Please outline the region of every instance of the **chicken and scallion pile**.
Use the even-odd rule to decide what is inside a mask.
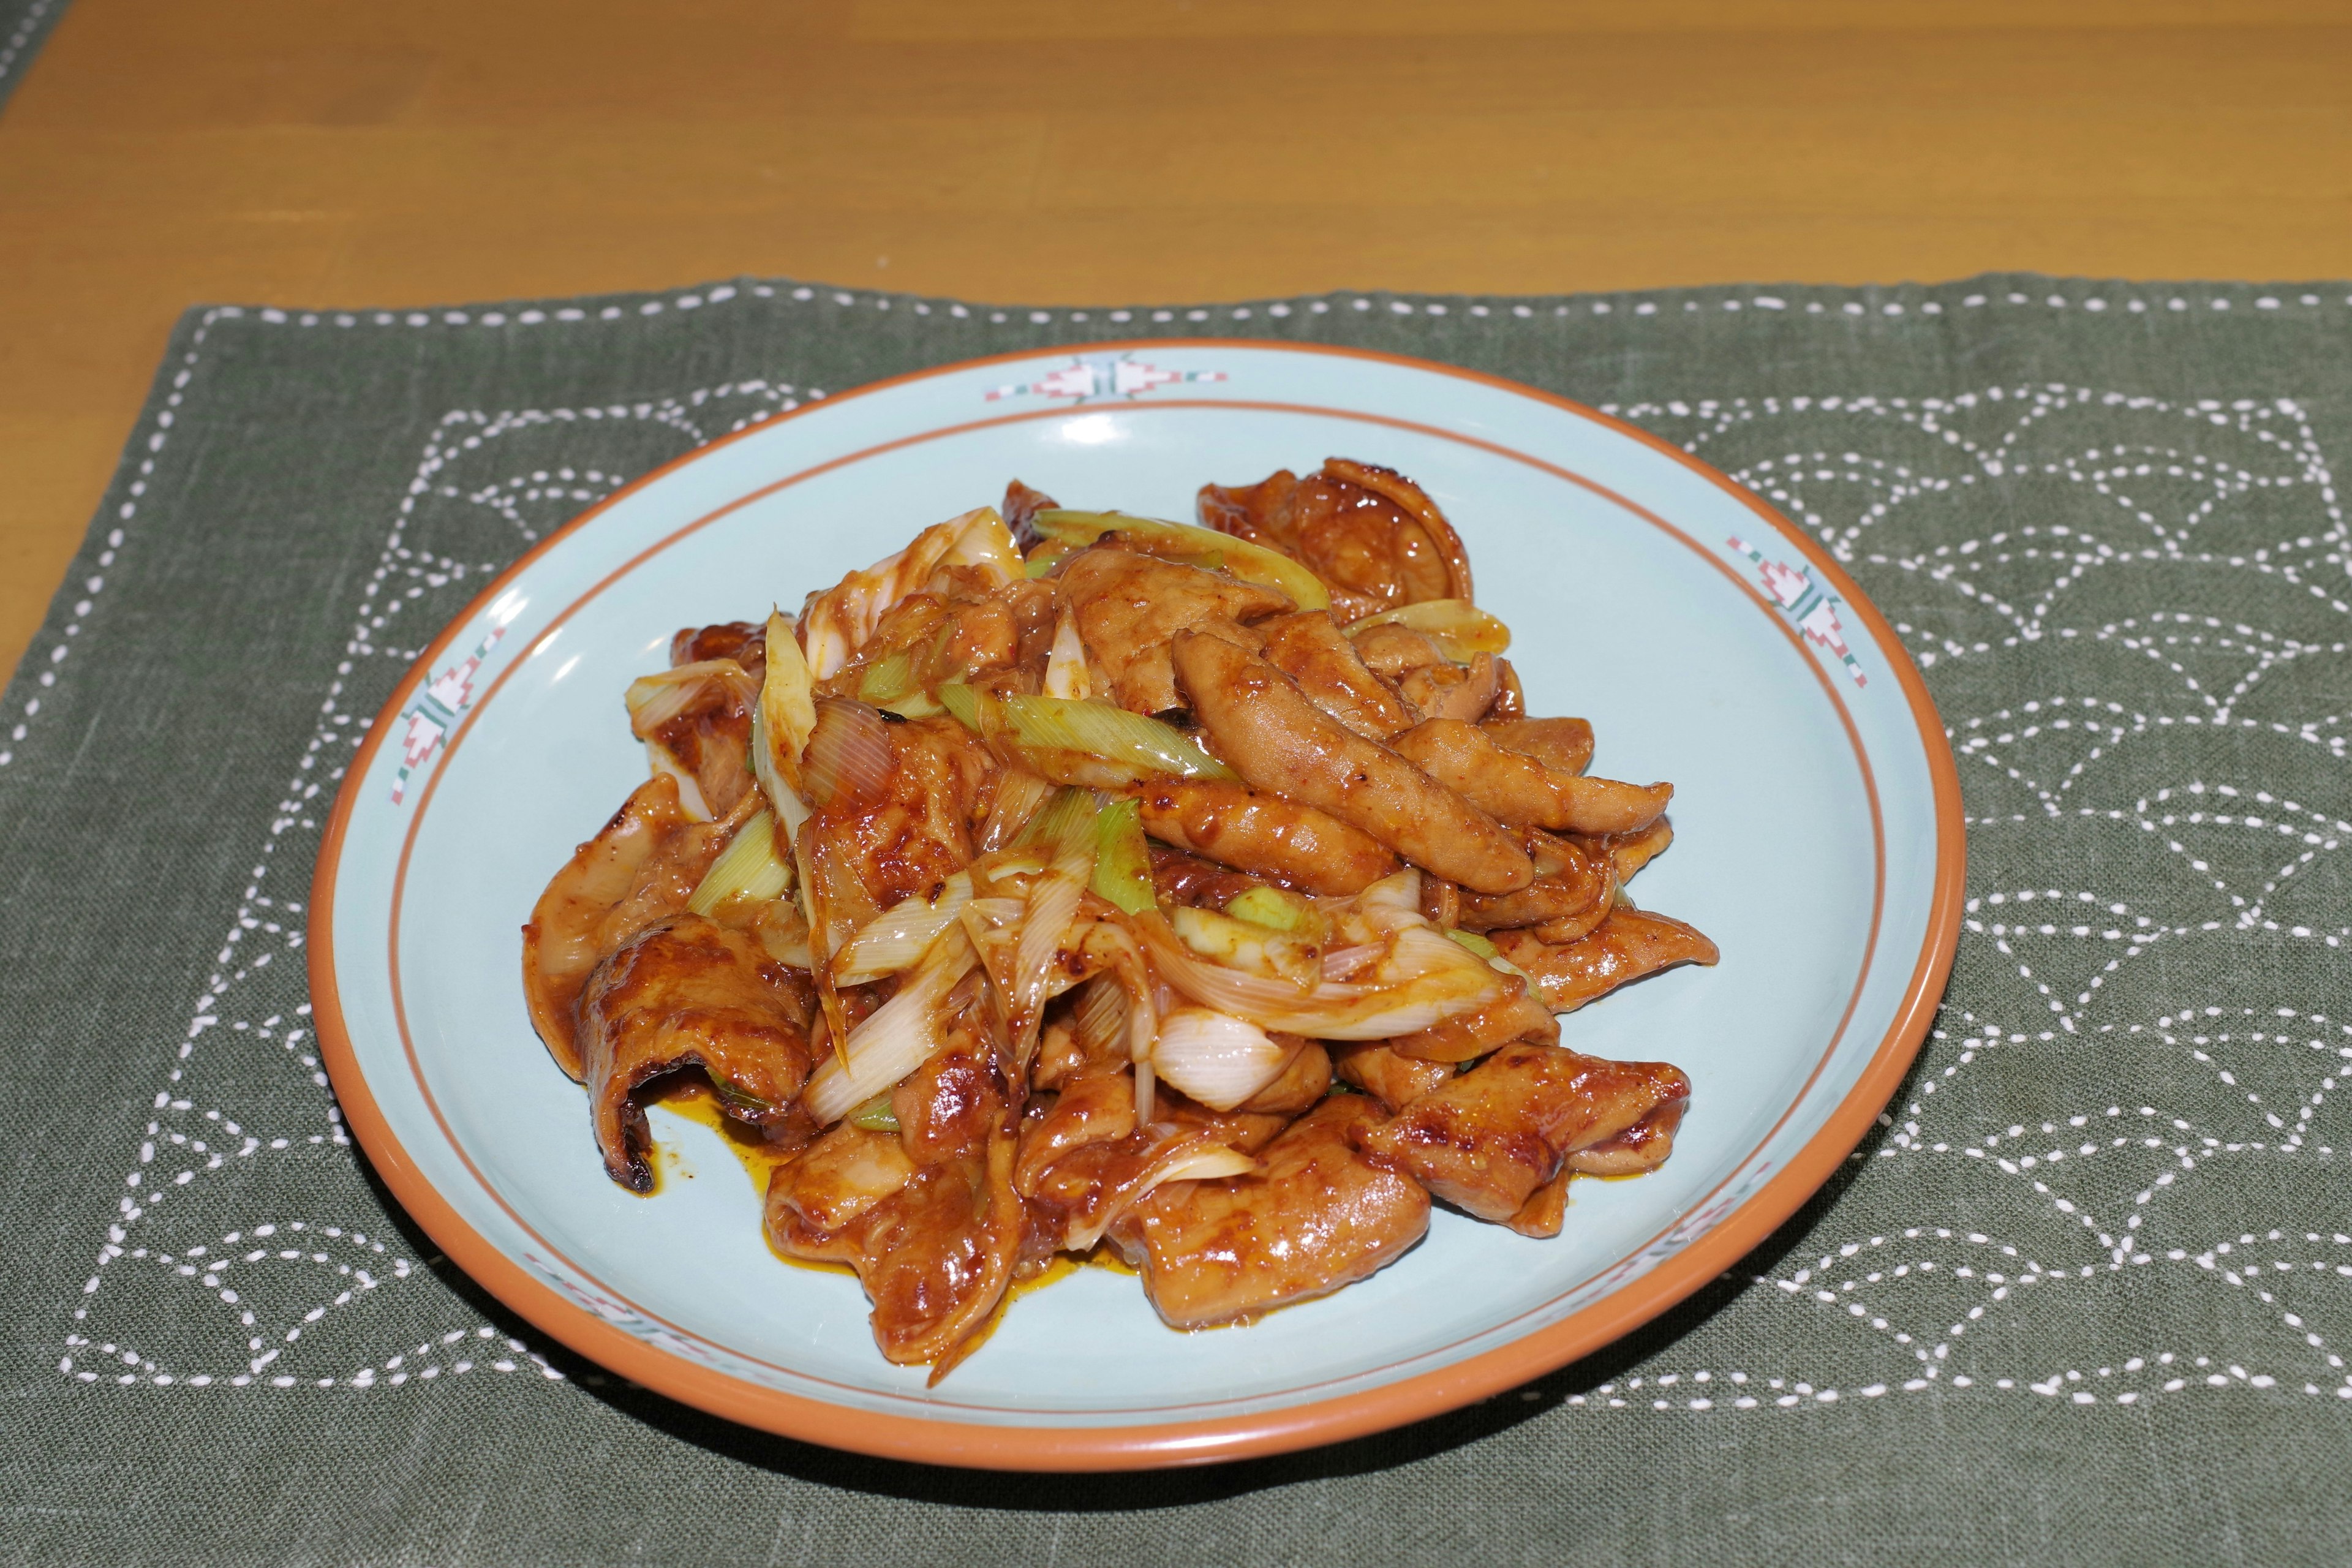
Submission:
[[[1015,1282],[1106,1245],[1133,1267],[1160,1316],[1180,1329],[1240,1321],[1362,1280],[1414,1246],[1436,1201],[1533,1237],[1558,1234],[1572,1176],[1638,1174],[1667,1158],[1690,1089],[1676,1067],[1593,1058],[1562,1046],[1559,1016],[1662,967],[1717,958],[1698,931],[1633,906],[1623,886],[1669,843],[1668,786],[1593,777],[1585,721],[1530,716],[1501,622],[1475,606],[1461,540],[1423,491],[1393,470],[1333,458],[1317,473],[1200,492],[1200,527],[1068,509],[1015,481],[1003,501],[924,530],[903,551],[807,598],[800,614],[679,632],[667,669],[634,682],[626,707],[653,773],[552,879],[524,931],[525,984],[535,1026],[558,1064],[587,1087],[593,1138],[611,1179],[641,1193],[655,1185],[644,1100],[696,1074],[774,1161],[764,1208],[769,1242],[789,1258],[849,1265],[865,1284],[882,1354],[941,1374],[978,1343]]]

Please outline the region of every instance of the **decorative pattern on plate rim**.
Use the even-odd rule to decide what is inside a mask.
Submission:
[[[411,773],[431,757],[475,696],[474,678],[506,631],[504,625],[494,625],[469,657],[448,668],[421,689],[415,703],[402,714],[407,724],[402,741],[402,757],[390,795],[393,805],[402,804]]]
[[[1805,568],[1767,559],[1760,551],[1736,535],[1727,540],[1728,546],[1759,565],[1762,587],[1809,639],[1835,654],[1857,687],[1867,686],[1867,678],[1845,640],[1836,609],[1841,601],[1816,584]]]
[[[1135,399],[1166,386],[1227,381],[1227,373],[1216,370],[1178,371],[1139,360],[1129,353],[1073,357],[1067,364],[1050,371],[1028,382],[998,386],[984,394],[985,402],[1028,396],[1066,400],[1076,405],[1108,398]]]

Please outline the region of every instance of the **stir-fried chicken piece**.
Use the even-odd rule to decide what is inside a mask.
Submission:
[[[1402,1055],[1386,1040],[1336,1046],[1333,1058],[1335,1072],[1342,1080],[1378,1099],[1391,1114],[1452,1079],[1457,1071],[1454,1063],[1425,1060]]]
[[[727,659],[738,664],[755,683],[765,674],[765,627],[761,622],[737,621],[681,629],[671,638],[670,661],[673,668],[716,659]]]
[[[1287,677],[1251,652],[1209,637],[1184,632],[1172,644],[1176,670],[1193,712],[1224,760],[1252,785],[1285,795],[1349,823],[1416,864],[1471,889],[1491,893],[1512,892],[1534,880],[1533,864],[1494,819],[1384,746],[1355,733],[1309,702]]]
[[[1447,661],[1410,669],[1399,681],[1399,689],[1420,720],[1447,719],[1474,723],[1486,716],[1498,689],[1496,661],[1490,654],[1478,653],[1467,668]]]
[[[1480,725],[1485,733],[1500,748],[1534,759],[1550,770],[1564,774],[1581,774],[1589,765],[1594,751],[1594,735],[1589,721],[1574,718],[1503,718],[1491,715]]]
[[[640,706],[632,701],[631,728],[665,770],[674,770],[681,782],[682,796],[691,815],[723,816],[752,790],[754,782],[749,761],[751,710],[759,691],[758,680],[731,658],[717,658],[682,665],[638,685],[656,687],[657,695]]]
[[[1497,932],[1493,939],[1502,955],[1526,971],[1540,989],[1545,1003],[1556,1013],[1570,1012],[1624,984],[1680,963],[1714,964],[1719,956],[1716,944],[1694,928],[1678,921],[1620,904],[1588,935],[1576,942],[1554,946],[1527,930]]]
[[[1376,837],[1314,807],[1231,782],[1171,778],[1140,786],[1136,793],[1144,830],[1164,843],[1278,884],[1325,895],[1351,895],[1399,869],[1396,857]]]
[[[1367,668],[1353,644],[1326,612],[1313,611],[1276,617],[1257,626],[1265,639],[1265,658],[1297,683],[1307,699],[1358,734],[1383,742],[1409,728],[1416,720],[1394,689]]]
[[[1443,1063],[1458,1063],[1473,1060],[1512,1040],[1528,1040],[1544,1044],[1555,1043],[1560,1035],[1558,1020],[1521,978],[1510,975],[1508,986],[1496,999],[1475,1010],[1451,1016],[1424,1029],[1391,1037],[1387,1043],[1398,1056]]]
[[[1346,622],[1408,603],[1432,599],[1473,597],[1469,564],[1459,537],[1423,491],[1393,471],[1335,458],[1303,480],[1285,469],[1251,487],[1204,486],[1196,500],[1199,519],[1204,526],[1279,550],[1303,563],[1329,586],[1334,614]]]
[[[1367,668],[1391,682],[1399,682],[1416,671],[1452,663],[1431,637],[1419,630],[1391,623],[1369,626],[1350,634],[1350,641]]]
[[[1008,483],[1000,511],[1018,547],[1025,553],[1044,541],[1033,525],[1033,521],[1039,512],[1058,509],[1059,503],[1051,496],[1015,479]]]
[[[1187,906],[1223,910],[1231,900],[1254,889],[1272,885],[1265,879],[1239,871],[1170,846],[1156,838],[1148,841],[1156,900],[1163,907]]]
[[[840,744],[845,764],[829,773],[811,765],[812,816],[803,828],[821,914],[830,926],[864,924],[877,913],[919,891],[928,896],[972,858],[972,827],[986,816],[982,799],[990,761],[961,726],[944,719],[890,723],[863,706],[830,700],[820,708],[820,728],[836,723],[853,734]],[[829,931],[826,952],[840,939]]]
[[[1673,839],[1673,830],[1667,819],[1663,816],[1647,827],[1632,834],[1609,839],[1610,851],[1617,879],[1622,886],[1669,847]]]
[[[1419,1185],[1363,1158],[1350,1144],[1349,1134],[1380,1120],[1379,1107],[1361,1096],[1328,1097],[1262,1150],[1260,1173],[1161,1187],[1112,1226],[1111,1238],[1142,1275],[1147,1294],[1163,1320],[1175,1328],[1195,1328],[1243,1319],[1330,1292],[1367,1278],[1412,1247],[1426,1230],[1430,1198]]]
[[[680,807],[676,780],[660,773],[638,787],[593,838],[583,844],[551,880],[523,929],[523,992],[534,1027],[559,1065],[576,1080],[583,1076],[574,1005],[590,973],[603,958],[654,921],[685,908],[688,900],[734,830],[734,823],[695,824]]]
[[[1171,1093],[1154,1122],[1138,1126],[1132,1073],[1125,1064],[1099,1058],[1086,1063],[1030,1105],[1023,1122],[1013,1182],[1028,1206],[1028,1256],[1038,1262],[1058,1250],[1087,1250],[1099,1239],[1105,1228],[1157,1186],[1210,1158],[1222,1174],[1240,1164],[1231,1157],[1253,1120],[1273,1122],[1269,1138],[1288,1118],[1218,1118]],[[1201,1114],[1181,1115],[1179,1106]]]
[[[1237,1112],[1295,1116],[1309,1109],[1326,1096],[1333,1078],[1333,1068],[1329,1053],[1322,1042],[1277,1035],[1277,1040],[1293,1040],[1295,1048],[1280,1075],[1234,1109]]]
[[[1397,737],[1394,749],[1433,778],[1502,822],[1592,835],[1631,833],[1646,826],[1664,812],[1672,796],[1672,784],[1661,783],[1646,786],[1558,772],[1529,756],[1505,750],[1477,724],[1434,718]]]
[[[581,994],[579,1043],[597,1144],[611,1179],[639,1193],[652,1191],[655,1177],[646,1157],[646,1122],[634,1094],[646,1081],[686,1067],[703,1069],[729,1116],[762,1127],[782,1123],[811,1069],[806,992],[751,939],[692,914],[677,914],[657,922],[626,942],[593,971]]]
[[[1055,578],[1063,601],[1074,614],[1087,652],[1108,678],[1113,700],[1133,711],[1158,712],[1181,705],[1170,664],[1170,639],[1187,628],[1242,623],[1292,610],[1290,600],[1273,589],[1129,551],[1112,542],[1094,545],[1069,557]]]
[[[934,1363],[934,1382],[955,1360],[1000,1302],[1020,1251],[1024,1209],[1012,1180],[1017,1142],[1006,1108],[1006,1086],[998,1056],[968,1011],[953,1028],[948,1046],[898,1085],[890,1097],[898,1133],[859,1135],[845,1121],[772,1178],[765,1212],[771,1242],[788,1257],[847,1263],[857,1271],[872,1303],[872,1328],[882,1354],[896,1364]],[[898,1147],[895,1158],[867,1139],[887,1137]]]
[[[1598,925],[1612,906],[1617,886],[1615,865],[1605,841],[1564,837],[1524,828],[1522,841],[1537,868],[1536,881],[1517,892],[1496,896],[1464,894],[1458,924],[1467,930],[1487,931],[1555,921],[1566,926],[1582,921],[1578,936]]]
[[[1528,716],[1524,688],[1517,670],[1508,659],[1498,657],[1496,662],[1497,689],[1494,701],[1484,718],[1485,721],[1514,721],[1525,720]]]
[[[1509,1045],[1473,1069],[1421,1096],[1389,1121],[1361,1123],[1353,1131],[1356,1142],[1367,1154],[1410,1174],[1433,1195],[1491,1223],[1507,1223],[1579,1152],[1611,1141],[1646,1121],[1654,1127],[1651,1141],[1670,1137],[1689,1099],[1688,1078],[1670,1064],[1611,1062],[1548,1045]]]

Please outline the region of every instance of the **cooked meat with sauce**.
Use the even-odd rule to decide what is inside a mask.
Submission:
[[[1576,1177],[1639,1175],[1669,1157],[1693,1089],[1679,1068],[1580,1055],[1559,1016],[1658,969],[1717,959],[1695,928],[1633,907],[1623,887],[1671,845],[1670,787],[1591,776],[1593,726],[1541,713],[1505,651],[1510,629],[1477,605],[1463,539],[1429,494],[1394,469],[1335,457],[1312,472],[1200,490],[1200,526],[1072,509],[1015,479],[1003,500],[921,530],[902,551],[802,597],[800,613],[683,628],[626,694],[626,728],[650,774],[553,875],[522,933],[525,1002],[551,1058],[587,1091],[588,1144],[607,1178],[637,1194],[658,1191],[664,1155],[647,1105],[692,1085],[764,1149],[766,1239],[784,1258],[848,1267],[864,1288],[880,1354],[939,1378],[980,1347],[1016,1282],[1104,1248],[1126,1258],[1160,1317],[1178,1330],[1243,1321],[1340,1289],[1405,1257],[1429,1228],[1433,1203],[1538,1237],[1569,1226]]]
[[[1350,1134],[1381,1117],[1378,1105],[1357,1096],[1328,1098],[1260,1151],[1261,1173],[1163,1187],[1113,1226],[1111,1238],[1140,1274],[1154,1309],[1173,1328],[1197,1328],[1244,1319],[1352,1285],[1395,1260],[1422,1237],[1429,1223],[1430,1195],[1415,1183],[1364,1158],[1351,1144]]]

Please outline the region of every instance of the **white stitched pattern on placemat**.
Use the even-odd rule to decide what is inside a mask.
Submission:
[[[605,406],[447,414],[428,440],[359,605],[342,657],[324,680],[319,721],[288,782],[185,1033],[160,1064],[165,1074],[107,1234],[72,1314],[59,1371],[80,1380],[188,1386],[392,1387],[485,1370],[560,1375],[545,1358],[435,1289],[404,1311],[383,1310],[394,1288],[426,1273],[398,1234],[383,1236],[352,1176],[346,1133],[316,1052],[301,966],[305,891],[268,892],[307,871],[329,804],[378,703],[440,626],[530,543],[647,468],[822,394],[749,379],[694,392]],[[127,1268],[144,1275],[136,1292],[116,1282]],[[598,461],[566,460],[583,447],[600,452]]]

